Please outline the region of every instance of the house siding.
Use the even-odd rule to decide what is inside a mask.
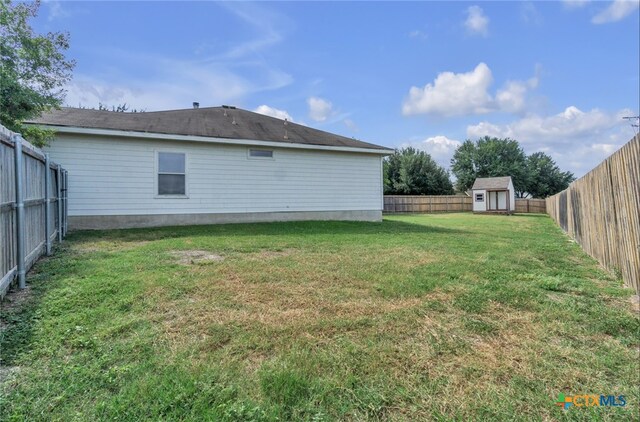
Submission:
[[[69,216],[151,215],[188,214],[300,212],[311,211],[382,211],[382,191],[381,156],[377,154],[274,148],[274,159],[256,159],[248,157],[246,146],[174,141],[58,134],[47,151],[53,161],[61,163],[69,172]],[[157,197],[156,155],[158,151],[186,152],[186,184],[187,198]]]

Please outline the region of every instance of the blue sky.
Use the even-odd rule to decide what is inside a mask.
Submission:
[[[517,138],[527,153],[543,151],[553,156],[561,167],[580,176],[634,136],[631,126],[621,117],[640,114],[640,11],[637,1],[508,2],[88,2],[46,1],[33,25],[37,31],[64,30],[72,34],[69,55],[78,62],[68,88],[67,105],[97,107],[99,102],[113,106],[122,103],[148,111],[191,107],[192,101],[199,101],[202,107],[228,104],[292,120],[302,124],[391,147],[414,146],[432,154],[436,160],[446,166],[459,142],[486,135]]]

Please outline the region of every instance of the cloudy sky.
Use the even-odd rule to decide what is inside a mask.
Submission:
[[[527,153],[543,151],[553,156],[561,167],[580,176],[633,137],[633,129],[623,117],[640,114],[640,12],[638,0],[558,2],[229,2],[45,2],[33,26],[39,31],[62,30],[71,32],[70,56],[77,60],[73,81],[68,85],[67,105],[95,107],[100,103],[111,105],[123,103],[149,111],[190,107],[193,101],[199,101],[202,107],[229,104],[389,147],[414,146],[431,153],[438,162],[448,166],[452,152],[461,141],[488,135],[518,139]]]

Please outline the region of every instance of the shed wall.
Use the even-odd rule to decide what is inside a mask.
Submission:
[[[510,211],[516,212],[515,211],[516,207],[515,192],[514,186],[512,181],[510,181],[508,187],[510,196],[509,201],[509,205]]]
[[[487,208],[486,207],[486,202],[488,199],[486,190],[473,190],[472,193],[473,193],[472,197],[473,203],[473,211],[476,212],[485,212]],[[475,198],[475,194],[477,194],[482,193],[484,200],[482,201],[476,201]]]

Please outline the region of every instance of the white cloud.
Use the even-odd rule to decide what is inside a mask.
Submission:
[[[479,63],[474,70],[465,73],[441,72],[432,83],[427,84],[424,88],[410,87],[409,96],[403,104],[403,114],[407,115],[418,114],[436,114],[448,116],[472,113],[485,113],[489,111],[487,107],[492,100],[487,91],[493,80],[491,71],[485,63]]]
[[[317,97],[310,97],[307,101],[309,108],[309,115],[311,119],[315,121],[320,122],[326,121],[329,116],[331,116],[333,109],[332,103],[324,99]]]
[[[71,13],[67,9],[63,7],[61,1],[57,0],[47,0],[44,2],[48,7],[48,14],[47,19],[49,22],[53,21],[57,19],[66,18],[71,16]]]
[[[357,132],[359,129],[357,125],[353,120],[349,119],[344,119],[343,122],[348,129],[354,132]]]
[[[400,145],[400,148],[412,147],[427,152],[439,164],[445,168],[449,167],[451,158],[452,158],[455,151],[461,144],[461,142],[447,137],[443,135],[438,135],[422,140],[405,142]]]
[[[414,30],[409,33],[409,37],[412,38],[418,39],[425,40],[428,38],[428,35],[424,32],[420,30]]]
[[[473,139],[484,135],[516,138],[521,142],[545,141],[562,139],[563,140],[574,139],[601,133],[623,123],[622,116],[631,114],[631,110],[625,110],[615,113],[607,113],[598,109],[594,109],[588,112],[584,112],[574,106],[569,106],[562,112],[552,116],[544,117],[536,115],[530,115],[509,124],[499,126],[484,122],[467,128],[467,135]]]
[[[497,104],[497,108],[503,111],[514,113],[519,113],[525,110],[526,102],[526,95],[529,90],[537,88],[539,81],[538,75],[526,81],[508,81],[503,88],[497,91],[495,99]]]
[[[525,110],[527,93],[538,86],[539,80],[539,67],[536,68],[536,75],[526,81],[508,81],[496,94],[494,99],[489,92],[489,88],[493,81],[492,71],[485,63],[479,63],[474,70],[464,73],[443,72],[439,74],[433,82],[422,87],[410,87],[409,96],[403,101],[403,115],[426,114],[449,116],[472,114],[481,114],[493,111],[501,111],[513,113],[519,113]]]
[[[267,105],[259,105],[254,111],[254,112],[283,120],[287,120],[291,122],[295,121],[287,111],[274,108]]]
[[[293,79],[289,74],[270,64],[266,58],[271,47],[284,39],[282,28],[287,26],[286,19],[259,5],[244,3],[219,4],[247,27],[241,34],[247,38],[233,44],[230,48],[203,58],[189,59],[154,55],[137,51],[126,51],[114,49],[100,49],[99,54],[106,60],[120,65],[92,75],[74,74],[74,79],[66,86],[67,92],[66,104],[73,106],[80,104],[90,107],[97,107],[98,103],[113,105],[127,103],[132,108],[145,109],[149,111],[176,108],[189,108],[193,101],[199,101],[203,107],[237,103],[253,93],[281,88],[292,83]],[[199,48],[198,56],[208,48]],[[141,75],[139,69],[145,69]]]
[[[132,108],[144,109],[148,111],[190,107],[193,101],[199,101],[203,107],[207,106],[233,103],[252,92],[263,90],[263,86],[254,85],[249,81],[225,69],[211,68],[204,68],[192,63],[162,59],[148,61],[158,72],[154,74],[148,74],[145,80],[135,80],[119,77],[109,80],[100,79],[77,73],[66,87],[67,93],[65,103],[71,106],[82,106],[96,107],[99,102],[110,106],[126,103]],[[177,74],[181,75],[179,81],[171,76]],[[264,84],[269,85],[272,81],[265,79]]]
[[[506,125],[498,125],[485,121],[467,127],[467,136],[471,139],[476,139],[484,136],[501,137],[507,137],[518,140],[523,146],[528,154],[537,151],[544,151],[556,159],[561,168],[568,169],[580,176],[595,166],[632,137],[631,129],[626,121],[621,118],[627,115],[634,115],[632,111],[627,109],[616,112],[608,112],[597,109],[585,112],[574,106],[570,106],[560,113],[550,116],[529,115]]]
[[[127,103],[131,108],[144,109],[148,111],[184,108],[190,107],[193,101],[199,101],[203,107],[225,104],[234,104],[250,94],[262,91],[277,89],[290,83],[290,77],[275,70],[257,66],[253,70],[261,76],[253,78],[244,77],[234,68],[216,64],[172,59],[141,54],[122,53],[113,55],[114,60],[126,62],[133,66],[145,65],[147,72],[137,79],[126,74],[126,69],[119,70],[106,77],[97,77],[76,73],[73,79],[65,88],[67,92],[65,103],[71,106],[97,107],[98,103],[113,105]]]
[[[470,34],[478,34],[486,37],[488,33],[489,18],[485,15],[482,9],[478,6],[470,6],[467,10],[467,18],[464,24]]]
[[[585,6],[589,3],[590,0],[563,0],[562,3],[563,3],[565,8],[570,9],[576,9],[581,8]]]
[[[528,1],[523,3],[522,2],[521,11],[521,16],[524,22],[530,24],[537,25],[541,25],[543,21],[543,18],[540,12],[538,11],[533,2]]]
[[[640,6],[640,1],[636,0],[616,0],[605,9],[592,18],[592,23],[597,24],[610,23],[619,21],[632,13]]]
[[[519,112],[523,110],[525,105],[525,95],[527,91],[527,87],[524,83],[515,81],[517,82],[508,82],[505,87],[497,92],[496,96],[496,100],[500,107],[502,109],[509,112]]]

